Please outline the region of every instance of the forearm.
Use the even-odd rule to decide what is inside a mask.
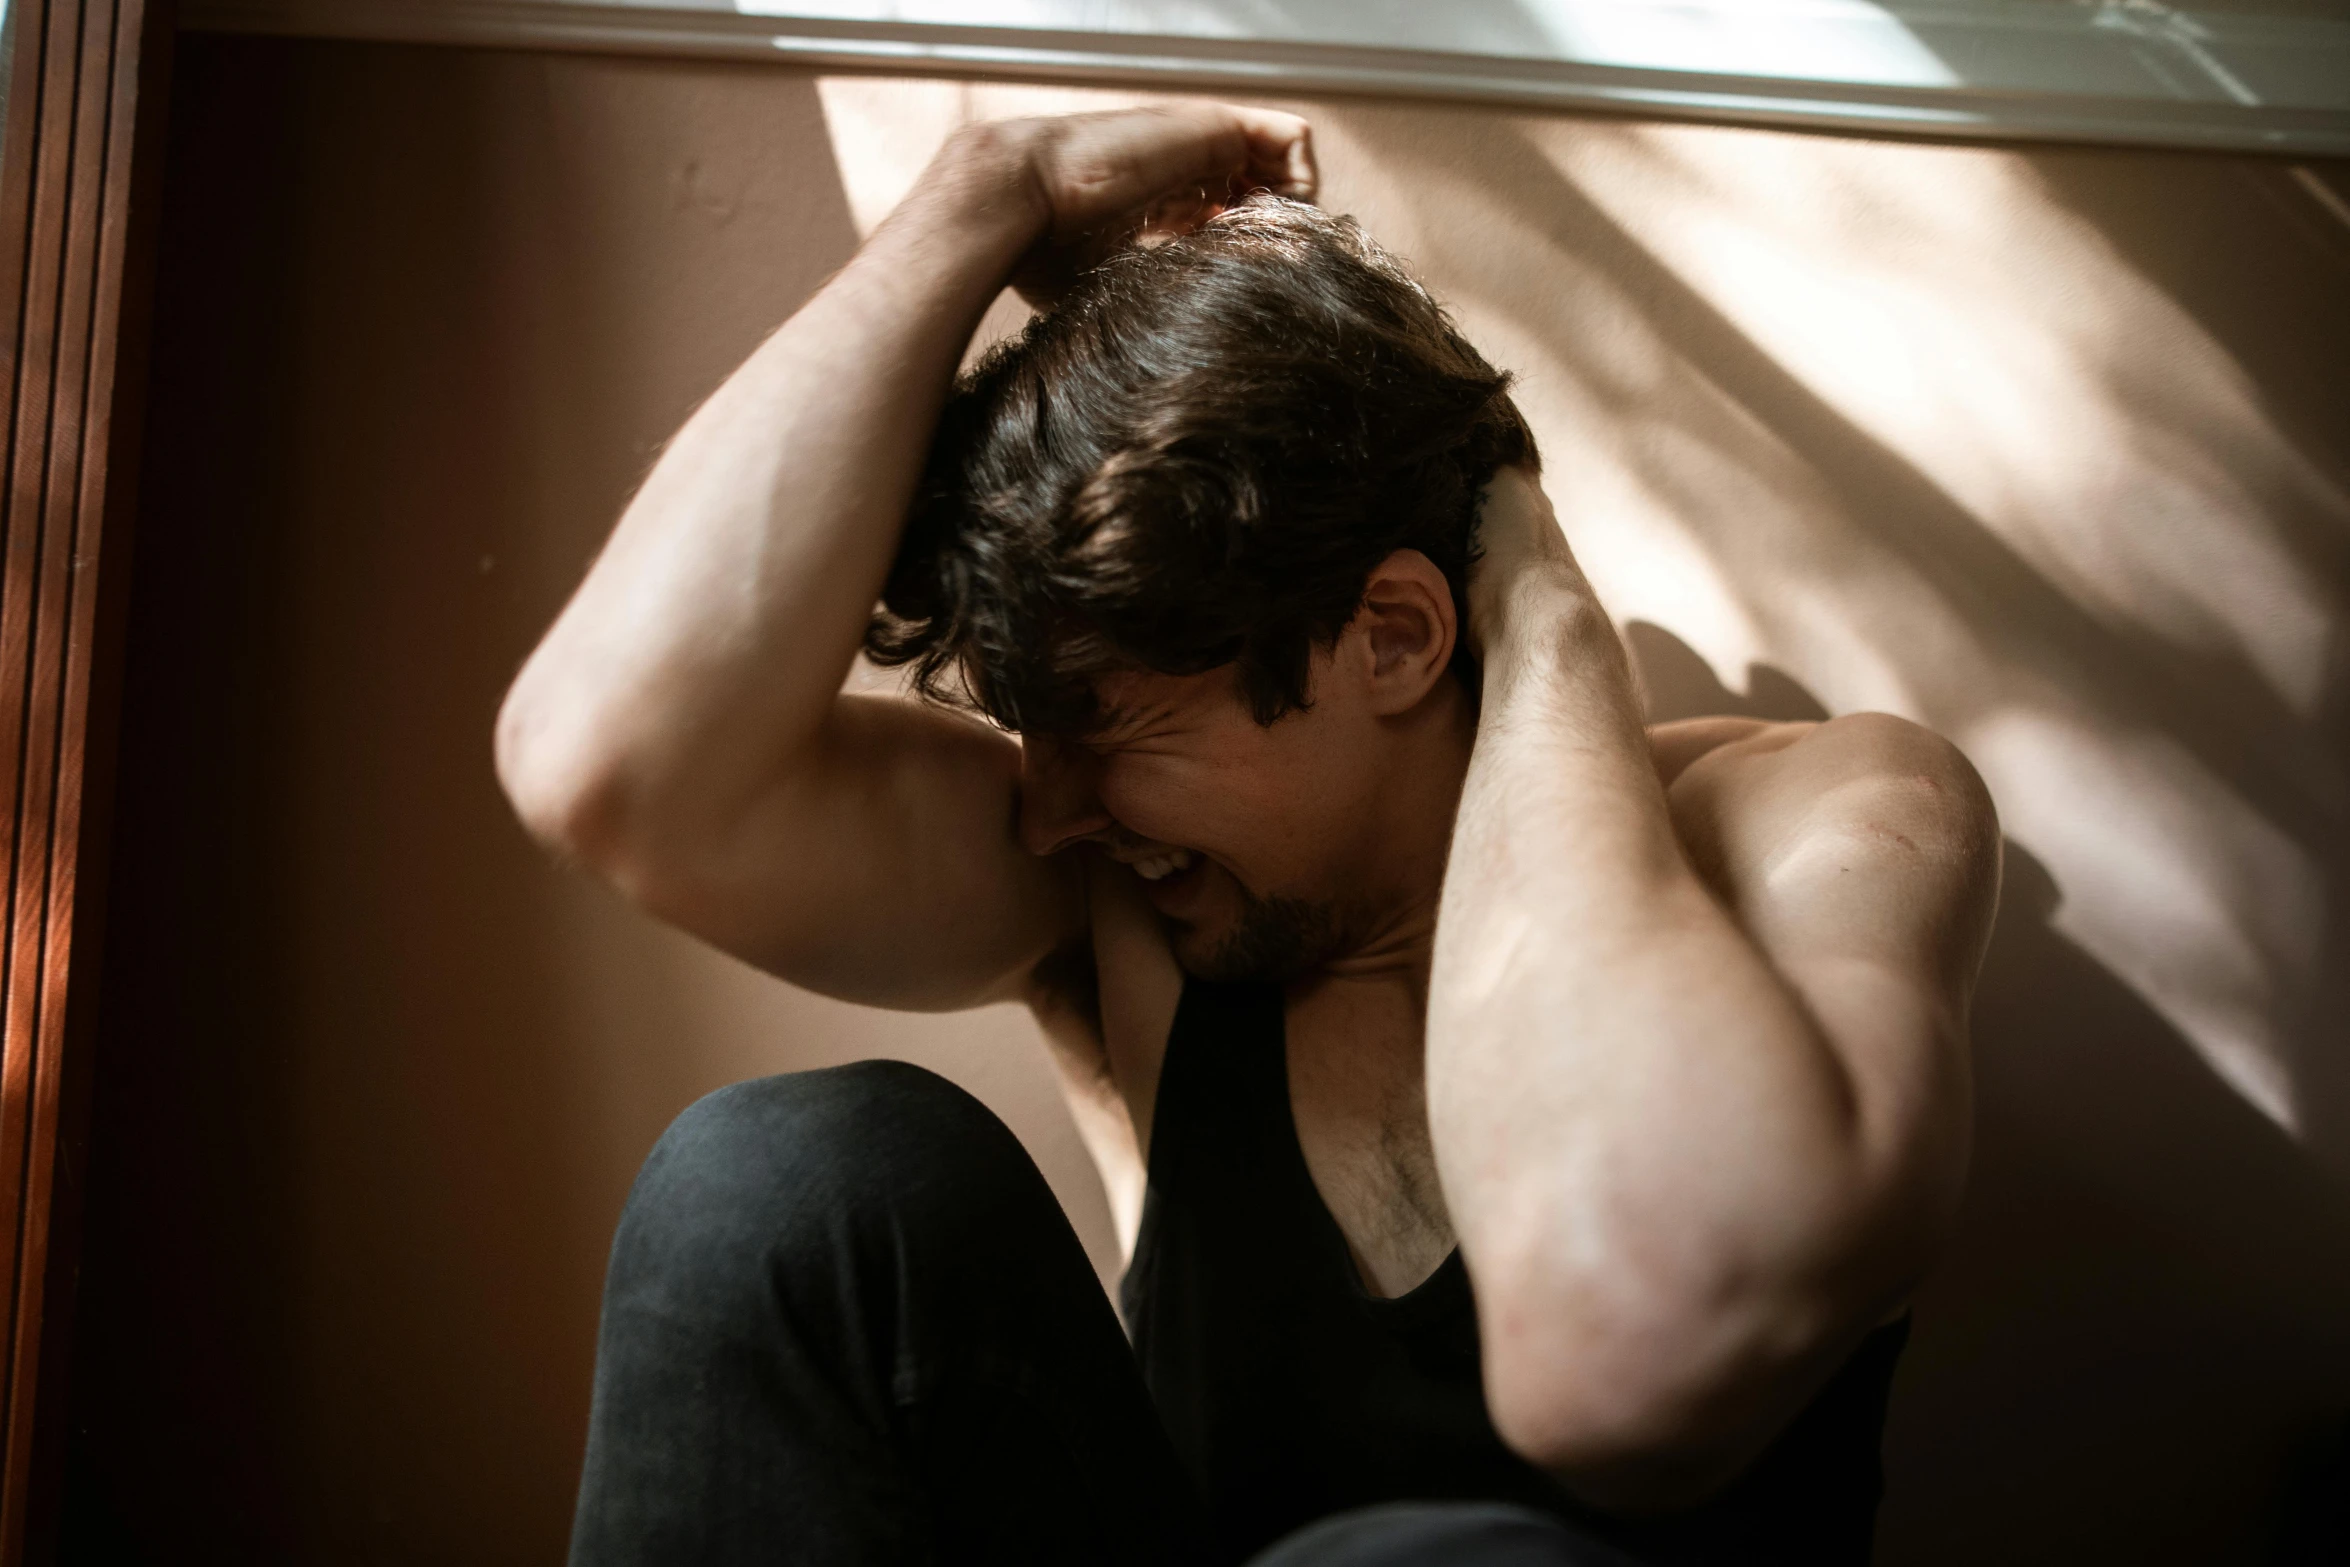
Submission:
[[[1840,1151],[1849,1146],[1850,1097],[1832,1054],[1782,981],[1690,868],[1676,837],[1612,630],[1573,563],[1561,558],[1521,571],[1491,619],[1478,740],[1465,783],[1441,908],[1429,1004],[1428,1077],[1432,1129],[1448,1203],[1478,1285],[1497,1420],[1521,1447],[1565,1463],[1707,1423],[1706,1401],[1739,1380],[1727,1372],[1802,1341],[1813,1293],[1803,1273],[1832,1217]]]
[[[517,678],[499,720],[499,770],[532,824],[559,837],[594,834],[622,815],[680,823],[723,814],[776,777],[821,731],[889,568],[937,415],[970,331],[1041,224],[1006,157],[969,137],[943,157],[856,257],[750,357],[671,440],[580,589]]]

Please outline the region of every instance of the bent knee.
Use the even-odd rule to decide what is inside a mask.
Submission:
[[[741,1082],[712,1092],[682,1112],[656,1145],[633,1187],[615,1244],[615,1263],[633,1252],[640,1262],[668,1269],[747,1264],[877,1215],[894,1214],[977,1179],[1009,1158],[1027,1162],[1016,1140],[995,1116],[964,1090],[926,1069],[898,1061],[868,1061]]]
[[[952,1119],[964,1107],[986,1113],[965,1091],[925,1068],[899,1061],[872,1060],[737,1082],[707,1094],[678,1115],[657,1146],[652,1158],[699,1163],[714,1159],[730,1164],[745,1157],[766,1158],[845,1147],[894,1121]]]

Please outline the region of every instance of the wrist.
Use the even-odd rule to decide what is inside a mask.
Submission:
[[[1611,622],[1586,580],[1570,559],[1528,562],[1505,579],[1494,583],[1472,613],[1478,624],[1485,699],[1490,704],[1505,701],[1529,672],[1566,667],[1588,669],[1596,664],[1612,667],[1621,661],[1621,651]]]
[[[958,129],[926,168],[913,191],[891,216],[890,223],[945,233],[959,252],[991,263],[1003,277],[1050,231],[1052,211],[1036,172],[1031,135],[1023,122],[977,122]]]
[[[1469,607],[1474,637],[1473,650],[1488,661],[1535,635],[1579,629],[1594,619],[1604,625],[1606,619],[1586,579],[1571,559],[1537,559],[1517,561],[1506,569],[1484,573],[1472,580]]]

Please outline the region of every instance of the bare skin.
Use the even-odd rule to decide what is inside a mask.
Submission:
[[[497,728],[499,775],[532,832],[654,913],[798,985],[875,1005],[934,1010],[1021,999],[1041,1018],[1130,1240],[1166,1038],[1186,971],[1211,967],[1270,899],[1318,910],[1322,940],[1287,998],[1291,1102],[1311,1172],[1373,1290],[1402,1293],[1460,1246],[1478,1289],[1490,1407],[1505,1439],[1593,1499],[1632,1508],[1700,1497],[1750,1460],[1874,1323],[1901,1306],[1944,1239],[1963,1179],[1968,1141],[1967,1003],[1997,897],[1997,825],[1980,780],[1946,741],[1881,714],[1797,726],[1718,718],[1643,730],[1618,644],[1535,482],[1505,471],[1488,491],[1467,626],[1430,561],[1402,550],[1374,570],[1354,621],[1312,660],[1312,707],[1260,727],[1223,673],[1114,676],[1101,693],[1119,717],[1084,743],[1016,739],[958,714],[841,692],[955,364],[984,307],[1008,280],[1049,302],[1058,276],[1187,192],[1238,181],[1310,196],[1315,176],[1306,124],[1273,112],[1201,105],[978,127],[959,135],[857,257],[753,355],[680,431],[508,697]],[[1481,713],[1448,667],[1462,637],[1482,658]],[[1099,1008],[1077,1005],[1064,976],[1090,962]]]

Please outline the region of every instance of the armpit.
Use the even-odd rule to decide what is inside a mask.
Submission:
[[[1100,979],[1090,929],[1048,954],[1032,971],[1030,1006],[1057,1044],[1065,1033],[1075,1030],[1091,1041],[1095,1053],[1100,1051],[1103,1032]]]

